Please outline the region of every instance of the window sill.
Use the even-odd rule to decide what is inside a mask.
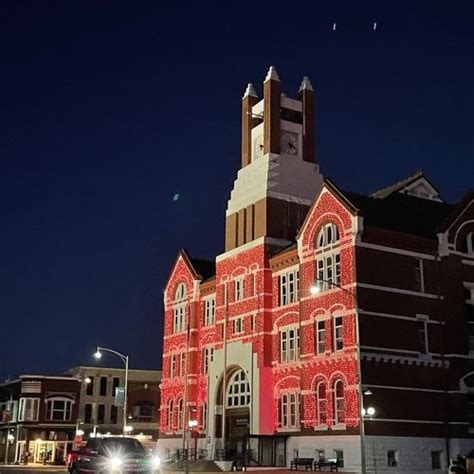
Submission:
[[[300,428],[296,427],[281,427],[276,431],[281,432],[299,432],[300,430]]]
[[[341,430],[346,430],[346,426],[345,423],[339,423],[332,426],[332,430],[336,431]]]
[[[326,424],[319,424],[321,425],[317,425],[314,429],[316,431],[327,431],[328,429],[328,425]]]

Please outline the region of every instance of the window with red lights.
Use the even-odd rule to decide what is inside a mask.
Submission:
[[[327,403],[326,386],[324,382],[318,382],[316,389],[316,397],[317,419],[317,425],[327,424]]]
[[[341,424],[345,422],[345,414],[344,391],[344,385],[342,380],[337,380],[334,384],[334,420],[335,424]]]

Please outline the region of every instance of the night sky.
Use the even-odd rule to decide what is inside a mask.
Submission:
[[[211,258],[223,250],[225,206],[240,162],[240,101],[247,82],[253,82],[259,94],[269,65],[276,65],[286,95],[295,96],[303,74],[310,77],[317,94],[317,160],[324,174],[345,189],[367,193],[423,169],[448,202],[456,202],[474,181],[474,1],[378,2],[372,6],[363,2],[312,1],[275,3],[237,2],[173,2],[35,1],[5,0],[0,3],[0,163],[0,315],[1,319],[0,380],[21,373],[57,373],[75,365],[94,365],[91,355],[98,343],[129,354],[132,368],[161,368],[162,290],[179,248],[186,247],[194,257]],[[104,365],[121,363],[112,357],[104,357]]]

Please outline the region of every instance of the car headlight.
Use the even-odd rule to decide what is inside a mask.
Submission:
[[[152,464],[153,468],[159,468],[161,463],[160,457],[156,456],[152,458]]]
[[[109,463],[110,461],[110,464],[113,469],[117,469],[122,465],[123,461],[118,457],[111,457]]]

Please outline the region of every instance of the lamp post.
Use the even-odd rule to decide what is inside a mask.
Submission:
[[[124,362],[125,368],[124,396],[123,414],[123,418],[122,435],[125,436],[129,430],[127,428],[127,404],[128,388],[127,390],[128,381],[129,356],[121,353],[117,351],[103,347],[98,346],[96,351],[94,355],[96,359],[100,359],[102,356],[102,351],[109,352],[118,356]]]
[[[320,278],[316,278],[315,283],[310,289],[311,295],[318,295],[321,291],[320,283],[324,283],[330,286],[341,290],[352,298],[354,302],[355,310],[356,347],[357,355],[358,385],[358,395],[360,414],[359,412],[360,420],[360,439],[361,461],[361,473],[366,474],[365,443],[365,430],[364,419],[365,411],[363,405],[362,382],[361,355],[359,321],[359,311],[357,293],[348,290],[337,283],[332,281]],[[376,412],[373,408],[371,409],[374,410],[372,415]]]
[[[191,436],[194,429],[198,424],[197,420],[189,420],[188,422],[189,434],[187,442],[187,452],[185,458],[185,473],[188,474],[189,472],[189,439]]]

